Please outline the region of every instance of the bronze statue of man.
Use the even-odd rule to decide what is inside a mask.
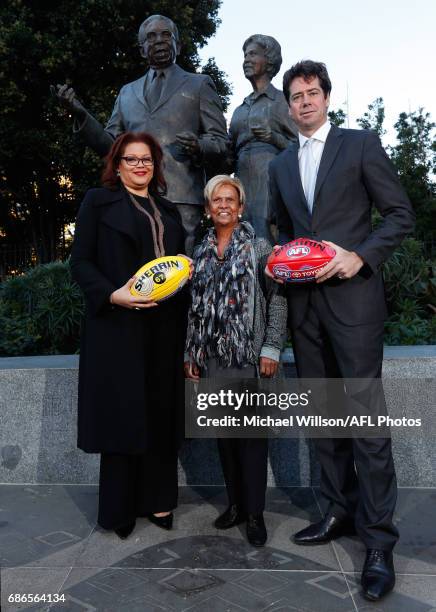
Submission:
[[[272,85],[271,80],[279,72],[282,61],[280,44],[272,37],[255,33],[244,42],[243,49],[244,54],[243,69],[245,76],[250,82],[254,90],[233,113],[230,126],[230,133],[235,173],[243,183],[247,196],[246,216],[253,226],[257,236],[273,241],[270,228],[272,214],[271,210],[268,185],[268,169],[270,161],[291,143],[296,132],[289,115],[288,107],[283,93]]]
[[[186,72],[175,63],[180,51],[179,33],[175,24],[169,18],[159,15],[154,15],[144,20],[139,29],[138,38],[141,54],[149,63],[149,70],[139,79],[123,86],[116,100],[112,114],[105,128],[86,110],[77,98],[73,89],[65,85],[57,87],[57,95],[74,117],[74,131],[80,134],[99,155],[105,155],[116,137],[125,131],[145,131],[155,136],[164,151],[164,171],[168,186],[167,198],[177,204],[188,236],[186,248],[191,252],[194,232],[203,212],[203,190],[205,183],[205,165],[219,165],[227,150],[227,133],[221,103],[213,83],[209,76]]]

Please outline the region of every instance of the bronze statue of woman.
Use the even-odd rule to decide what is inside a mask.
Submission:
[[[252,83],[253,91],[233,113],[230,126],[230,133],[235,173],[242,182],[247,195],[246,216],[253,226],[257,236],[267,238],[271,243],[272,239],[270,226],[272,214],[269,200],[268,177],[268,167],[271,160],[286,147],[295,137],[296,131],[290,118],[286,101],[283,93],[272,85],[271,80],[279,72],[282,61],[280,44],[272,37],[255,33],[244,42],[243,48],[244,56],[243,69],[245,77]]]

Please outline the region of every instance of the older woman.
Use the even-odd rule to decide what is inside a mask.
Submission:
[[[78,446],[87,453],[101,453],[98,523],[104,528],[114,530],[120,538],[126,538],[134,529],[137,516],[144,516],[161,528],[171,529],[173,516],[171,510],[177,506],[177,453],[184,399],[183,353],[186,327],[187,295],[184,291],[159,305],[144,298],[132,296],[129,290],[135,279],[133,275],[142,264],[157,257],[183,252],[184,232],[177,208],[163,197],[166,187],[161,168],[162,152],[158,143],[149,134],[126,132],[115,141],[105,161],[103,188],[89,190],[79,210],[71,259],[72,274],[85,294],[86,314],[81,342],[79,377]]]
[[[186,348],[185,375],[196,380],[199,376],[240,378],[271,377],[276,374],[286,326],[286,299],[280,295],[276,284],[264,275],[265,259],[272,250],[265,239],[256,239],[251,225],[241,220],[245,202],[245,194],[240,180],[224,175],[219,175],[210,180],[205,187],[206,212],[214,224],[194,253],[194,274],[192,286],[192,304],[189,312]],[[217,529],[227,529],[246,520],[248,541],[255,546],[261,546],[266,542],[267,536],[263,515],[267,477],[268,439],[218,439],[218,445],[230,506],[215,522]]]
[[[254,90],[233,113],[230,126],[230,135],[235,162],[235,172],[245,188],[247,199],[246,216],[255,229],[256,235],[272,241],[270,226],[272,213],[269,201],[268,184],[268,167],[271,160],[290,144],[296,131],[290,118],[288,106],[282,92],[275,88],[271,83],[272,78],[279,72],[282,61],[280,44],[273,37],[257,34],[249,37],[243,44],[244,59],[243,68],[245,76],[250,82]]]

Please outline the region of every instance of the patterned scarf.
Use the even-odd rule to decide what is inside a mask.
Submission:
[[[192,361],[203,369],[209,357],[216,357],[221,367],[242,366],[256,362],[253,347],[253,332],[249,309],[249,297],[254,288],[254,271],[251,253],[254,230],[248,222],[240,222],[233,232],[222,261],[218,257],[215,228],[210,229],[194,253],[194,276],[192,282],[192,303],[189,318],[186,351]]]

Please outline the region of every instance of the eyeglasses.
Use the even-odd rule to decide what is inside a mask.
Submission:
[[[140,161],[141,163],[142,161],[142,165],[146,167],[150,167],[154,165],[154,163],[153,159],[149,157],[145,157],[139,158],[135,156],[124,156],[120,158],[125,161],[127,165],[132,166],[138,166]]]
[[[160,38],[167,41],[171,40],[171,38],[175,38],[173,33],[171,31],[167,30],[162,30],[164,31],[157,32],[153,31],[149,32],[145,35],[145,40],[150,43],[152,43],[156,41],[159,36],[160,36]]]

